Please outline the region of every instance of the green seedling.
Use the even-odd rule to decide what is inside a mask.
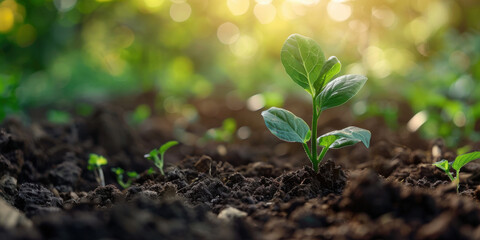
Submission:
[[[93,171],[95,175],[97,181],[100,185],[100,186],[104,187],[105,185],[104,175],[102,170],[101,166],[106,165],[108,162],[106,158],[102,156],[95,154],[90,154],[89,160],[88,163],[88,170]]]
[[[236,120],[232,118],[228,118],[223,121],[223,122],[221,127],[217,128],[213,128],[208,130],[205,135],[204,138],[208,140],[213,140],[219,142],[229,142],[233,140],[237,127]]]
[[[124,174],[125,172],[123,168],[117,167],[118,168],[114,168],[110,169],[116,174],[117,183],[124,189],[130,187],[132,183],[133,179],[135,179],[139,177],[138,173],[134,171],[130,171],[126,173],[128,179],[125,183],[124,178]]]
[[[477,152],[473,152],[457,156],[456,159],[452,162],[448,162],[448,160],[443,159],[443,160],[433,163],[433,165],[443,170],[452,182],[456,184],[457,188],[457,194],[459,190],[459,177],[460,169],[468,163],[472,161],[480,158],[480,151],[475,151]],[[455,176],[454,178],[450,171],[453,168],[456,172]]]
[[[370,143],[371,133],[367,130],[352,126],[339,130],[327,133],[317,138],[317,129],[318,119],[322,111],[343,104],[356,95],[368,79],[364,76],[358,75],[345,75],[334,78],[339,72],[341,68],[341,64],[337,58],[333,56],[326,60],[320,47],[314,40],[297,34],[293,34],[287,39],[282,48],[281,53],[281,60],[286,71],[293,81],[306,90],[311,96],[313,105],[312,128],[311,130],[304,120],[296,116],[291,112],[284,109],[273,107],[261,113],[268,129],[276,136],[280,139],[289,142],[297,142],[302,144],[307,155],[312,163],[313,169],[318,173],[318,166],[327,152],[331,148],[340,148],[352,145],[361,142],[368,148]],[[317,146],[323,148],[319,155],[317,155]],[[310,141],[310,149],[307,143]]]
[[[142,105],[137,106],[133,113],[131,113],[129,117],[130,119],[130,123],[133,125],[139,125],[151,116],[151,110],[149,106],[145,104],[140,104]]]
[[[172,147],[178,144],[178,142],[176,141],[169,141],[161,146],[161,147],[157,149],[153,149],[150,153],[145,155],[144,157],[150,160],[154,161],[155,166],[159,169],[162,175],[164,175],[163,167],[164,165],[164,155],[167,150]]]

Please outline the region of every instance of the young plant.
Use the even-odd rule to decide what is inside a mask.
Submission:
[[[279,108],[273,107],[261,113],[268,129],[276,136],[282,140],[290,142],[297,142],[302,144],[308,157],[312,163],[313,169],[318,173],[318,167],[329,148],[340,148],[361,142],[368,148],[370,143],[371,133],[367,130],[352,126],[339,130],[330,132],[317,138],[317,130],[318,118],[323,111],[343,104],[353,97],[363,86],[367,80],[366,76],[356,75],[346,75],[333,78],[339,73],[341,65],[338,59],[333,56],[326,60],[320,47],[314,40],[297,34],[293,34],[287,39],[282,48],[281,53],[281,60],[286,71],[293,81],[302,87],[311,95],[313,110],[311,130],[306,122],[289,111]],[[317,150],[318,146],[323,148],[321,152],[317,156]],[[310,141],[310,149],[307,143]]]
[[[104,175],[102,170],[101,166],[106,165],[108,162],[106,158],[102,156],[95,154],[90,154],[88,162],[88,170],[93,171],[95,175],[96,179],[100,186],[104,187],[105,185]]]
[[[150,160],[154,161],[155,166],[159,169],[162,175],[164,175],[163,167],[164,165],[164,155],[167,150],[172,147],[178,144],[178,142],[176,141],[169,141],[161,146],[161,147],[157,149],[153,149],[150,153],[146,154],[144,157]],[[160,158],[159,156],[160,154]]]
[[[235,133],[237,128],[237,124],[234,118],[228,118],[223,121],[223,122],[221,127],[209,129],[206,133],[204,137],[204,139],[209,140],[213,140],[219,142],[231,142],[234,138]]]
[[[440,161],[433,163],[433,165],[443,170],[447,175],[452,182],[456,184],[457,188],[457,194],[459,190],[459,177],[460,169],[468,163],[472,161],[480,158],[480,151],[475,151],[477,152],[473,152],[457,156],[455,160],[452,162],[448,162],[448,161],[444,159]],[[455,177],[453,177],[450,171],[451,167],[452,168],[456,171]]]
[[[118,167],[117,168],[113,168],[111,169],[116,175],[117,182],[123,189],[130,187],[132,183],[133,179],[137,178],[139,177],[138,173],[134,171],[130,171],[126,173],[128,178],[127,182],[124,182],[124,175],[125,171],[122,168]]]

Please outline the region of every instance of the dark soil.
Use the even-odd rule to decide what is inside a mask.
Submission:
[[[372,133],[371,149],[366,149],[361,145],[329,152],[318,173],[313,171],[301,147],[293,143],[283,143],[267,131],[259,112],[248,111],[238,101],[234,111],[217,99],[209,99],[191,103],[199,110],[195,117],[183,114],[159,114],[136,126],[127,125],[126,114],[141,99],[113,104],[124,107],[100,106],[90,117],[77,117],[71,124],[55,125],[39,120],[27,125],[13,119],[6,120],[1,127],[0,140],[0,239],[345,239],[480,239],[480,176],[480,164],[474,163],[467,165],[461,175],[460,195],[443,173],[430,164],[442,158],[452,160],[456,156],[444,147],[441,140],[427,142],[402,128],[392,131],[380,119],[372,118],[355,122],[345,107],[327,112],[320,119],[320,133],[353,125],[369,129]],[[229,143],[205,141],[200,137],[210,128],[220,126],[223,119],[233,117],[246,133]],[[154,164],[143,157],[145,153],[171,139],[178,139],[183,143],[171,149],[166,156],[165,176],[158,173],[148,174],[146,170]],[[87,160],[90,152],[106,156],[110,162],[104,168],[107,186],[99,188],[93,172],[87,170]],[[142,174],[130,188],[122,189],[117,183],[110,167],[119,167]],[[309,116],[309,104],[289,99],[285,107],[302,116]],[[400,127],[408,120],[400,119]]]

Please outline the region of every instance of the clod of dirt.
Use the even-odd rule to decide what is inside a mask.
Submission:
[[[75,162],[71,161],[65,161],[58,165],[53,169],[49,172],[48,176],[52,183],[56,186],[64,186],[62,187],[57,187],[57,189],[65,189],[65,193],[66,192],[72,191],[72,188],[78,180],[82,172],[82,169],[75,164]]]
[[[365,212],[374,217],[377,217],[393,210],[393,199],[400,194],[399,189],[394,186],[387,186],[386,183],[382,182],[376,173],[370,170],[353,173],[352,175],[352,179],[345,190],[343,196],[345,197],[340,204],[342,208],[348,209],[355,212]]]
[[[273,165],[268,163],[262,162],[254,162],[256,163],[251,163],[246,166],[246,170],[244,171],[244,175],[248,177],[257,176],[272,177],[276,177],[280,175],[282,173],[277,169],[276,171]]]
[[[211,157],[204,155],[195,163],[194,167],[198,172],[207,173],[211,175],[212,173],[212,165],[213,161]]]
[[[218,218],[223,220],[230,221],[235,218],[242,218],[247,216],[247,213],[232,207],[229,207],[224,209],[218,214]]]
[[[91,202],[97,205],[102,206],[110,206],[110,205],[123,199],[123,196],[121,192],[113,185],[108,185],[104,187],[98,187],[91,193],[87,196],[87,199]]]
[[[0,180],[0,197],[1,197],[6,200],[9,204],[14,204],[15,197],[18,191],[17,190],[17,179],[13,177],[8,175],[4,175]]]
[[[24,227],[29,228],[32,226],[32,222],[25,215],[9,204],[1,198],[0,199],[0,228],[13,229],[11,228]]]
[[[62,199],[55,196],[51,191],[40,185],[31,183],[25,183],[20,186],[17,197],[15,201],[15,206],[19,209],[25,212],[27,216],[31,216],[42,213],[55,211],[59,211],[63,203]]]
[[[417,234],[417,239],[432,239],[430,240],[439,239],[455,239],[460,236],[452,229],[452,222],[454,222],[454,218],[451,213],[446,212],[433,220],[433,221],[425,225],[420,228]]]
[[[97,111],[92,116],[89,122],[93,125],[89,126],[92,131],[92,134],[96,143],[104,147],[108,153],[113,154],[120,152],[126,148],[130,148],[136,144],[135,137],[129,125],[127,124],[122,115],[121,112],[113,108],[109,109],[105,108]]]
[[[276,196],[280,198],[284,201],[288,201],[294,197],[304,197],[308,199],[316,197],[325,196],[332,193],[340,194],[342,191],[346,183],[346,176],[343,170],[331,160],[326,160],[320,167],[318,173],[315,173],[312,168],[306,166],[302,169],[284,174],[275,180],[281,183],[280,187],[281,191],[277,192]]]

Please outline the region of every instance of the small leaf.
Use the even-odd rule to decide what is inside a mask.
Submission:
[[[332,131],[321,136],[316,140],[320,146],[332,148],[340,148],[356,144],[356,143],[361,142],[368,148],[370,143],[371,134],[370,131],[360,128],[354,126],[350,126],[341,130]]]
[[[139,176],[137,172],[133,171],[129,171],[128,173],[127,171],[127,176],[131,178],[137,178]]]
[[[315,82],[315,87],[317,94],[319,94],[324,86],[329,83],[332,78],[337,74],[340,72],[341,66],[340,62],[335,56],[331,56],[325,63],[323,66],[319,76],[320,79]]]
[[[111,169],[113,173],[114,172],[116,175],[120,175],[124,173],[124,170],[122,168],[118,167],[117,168],[113,168]]]
[[[178,144],[178,141],[170,141],[164,144],[158,149],[158,153],[160,154],[164,154],[168,149]]]
[[[456,158],[453,163],[452,166],[455,170],[459,171],[463,166],[472,161],[480,158],[480,152],[478,151],[474,152],[473,152],[461,155]]]
[[[322,111],[330,108],[338,106],[343,104],[356,95],[363,86],[367,80],[366,76],[356,75],[345,75],[337,78],[328,83],[322,91],[318,97],[319,104]]]
[[[305,143],[310,139],[311,135],[310,129],[303,119],[297,117],[289,111],[279,108],[273,107],[261,113],[263,117],[266,125],[269,130],[276,136],[282,140],[290,142],[294,142]]]
[[[449,170],[450,163],[446,160],[442,160],[437,162],[436,162],[431,165],[433,165],[441,169],[446,172],[450,171]]]
[[[284,67],[289,76],[299,85],[313,95],[315,94],[314,84],[319,78],[322,67],[325,61],[324,55],[320,47],[313,39],[297,34],[292,34],[285,42],[281,51],[281,60]]]
[[[99,166],[106,165],[107,163],[107,159],[105,157],[95,154],[90,154],[88,164],[90,165]]]

